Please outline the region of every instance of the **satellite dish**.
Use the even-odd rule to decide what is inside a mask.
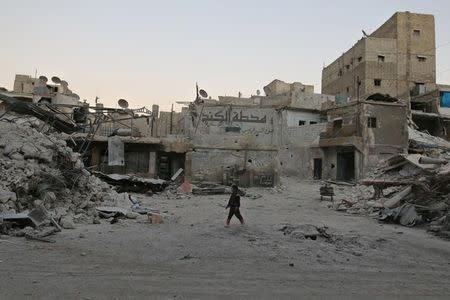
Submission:
[[[44,83],[47,83],[48,79],[46,76],[41,75],[40,77],[39,75],[39,80]]]
[[[60,83],[62,83],[60,84],[66,87],[68,86],[68,85],[67,81],[62,80]]]
[[[55,76],[54,75],[51,79],[53,83],[58,84],[60,84],[61,83],[61,79],[59,77]]]
[[[206,91],[202,89],[201,90],[200,88],[199,93],[201,96],[201,97],[206,98],[208,97],[208,95]]]
[[[126,109],[124,108],[128,108],[129,104],[125,99],[119,99],[118,102],[118,104],[120,107]]]

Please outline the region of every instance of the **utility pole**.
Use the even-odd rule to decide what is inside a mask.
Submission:
[[[170,134],[172,134],[173,122],[173,112],[174,114],[173,107],[173,102],[171,108],[170,123]]]

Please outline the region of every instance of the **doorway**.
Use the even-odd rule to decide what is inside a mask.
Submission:
[[[165,152],[158,152],[157,170],[158,178],[166,180],[170,180],[171,177],[181,168],[185,169],[185,153]]]
[[[322,159],[320,158],[315,158],[313,162],[313,171],[314,169],[313,177],[315,180],[319,180],[322,179]]]
[[[344,181],[354,181],[355,179],[355,154],[353,149],[352,151],[338,152],[337,155],[337,180]]]

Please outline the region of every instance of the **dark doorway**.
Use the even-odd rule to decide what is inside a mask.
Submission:
[[[158,178],[166,180],[170,180],[171,177],[177,172],[179,168],[185,168],[185,153],[165,152],[158,152],[158,160],[157,164],[158,164],[157,170]]]
[[[322,159],[320,158],[315,158],[314,161],[313,165],[314,171],[314,176],[313,174],[315,180],[320,180],[322,177]]]
[[[338,152],[337,155],[337,180],[344,181],[354,181],[355,177],[355,155],[354,151],[350,151],[352,152]]]

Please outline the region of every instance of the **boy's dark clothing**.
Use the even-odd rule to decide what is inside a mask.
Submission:
[[[230,209],[229,212],[227,220],[227,224],[229,224],[230,221],[233,216],[234,215],[235,215],[243,225],[244,221],[239,209],[240,207],[240,196],[236,194],[232,194],[230,197],[227,207],[228,208]]]
[[[234,208],[232,207],[239,208],[240,206],[240,196],[236,194],[232,194],[230,197],[227,207],[229,207]]]

